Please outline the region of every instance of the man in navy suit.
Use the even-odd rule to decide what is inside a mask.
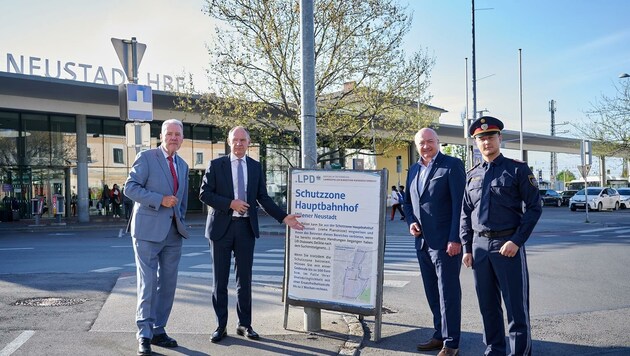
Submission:
[[[459,277],[461,266],[461,245],[459,237],[459,224],[463,192],[465,184],[465,172],[463,162],[459,159],[442,154],[439,150],[439,139],[436,132],[429,128],[423,128],[416,133],[414,140],[420,157],[419,161],[410,167],[406,183],[407,187],[404,203],[405,214],[411,235],[416,236],[415,245],[427,300],[433,315],[434,332],[432,338],[418,345],[418,351],[440,350],[439,356],[457,355],[459,347],[461,316],[461,290]]]
[[[160,147],[140,152],[134,162],[125,185],[124,194],[135,202],[130,227],[134,250],[137,274],[137,302],[136,323],[138,328],[137,337],[139,341],[138,355],[151,355],[151,344],[163,347],[178,347],[177,342],[166,334],[165,328],[173,305],[183,238],[188,237],[184,221],[187,208],[188,186],[188,165],[176,154],[183,141],[183,124],[177,120],[167,120],[162,125],[160,138],[162,142]]]
[[[242,125],[229,130],[228,143],[231,148],[230,154],[211,161],[205,173],[200,190],[200,200],[209,206],[205,235],[209,240],[212,256],[214,284],[212,302],[218,326],[211,337],[211,342],[218,342],[225,337],[228,317],[228,284],[232,252],[234,256],[235,264],[238,322],[236,332],[251,339],[258,339],[259,335],[251,328],[251,286],[255,239],[259,237],[257,205],[260,204],[270,216],[294,229],[303,230],[303,226],[297,219],[298,215],[288,214],[274,203],[267,191],[265,179],[260,163],[245,155],[251,142],[249,132]]]

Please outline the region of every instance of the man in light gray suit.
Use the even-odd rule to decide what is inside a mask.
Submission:
[[[134,247],[137,275],[137,303],[136,322],[138,329],[137,336],[139,344],[138,355],[151,355],[151,344],[163,347],[178,347],[177,342],[166,334],[165,327],[172,308],[176,287],[179,261],[181,256],[182,238],[188,238],[184,220],[187,207],[188,181],[188,165],[176,154],[183,141],[183,123],[173,119],[163,122],[160,137],[162,142],[159,148],[143,151],[138,154],[125,184],[124,194],[135,202],[130,227]]]

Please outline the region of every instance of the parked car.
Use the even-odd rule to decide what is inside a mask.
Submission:
[[[588,210],[596,210],[600,211],[604,209],[618,210],[620,206],[620,195],[614,188],[594,187],[588,187],[586,194],[588,197]],[[585,209],[587,205],[586,202],[586,198],[584,188],[575,194],[570,200],[569,206],[571,211],[576,211],[576,209]]]
[[[630,208],[630,188],[620,188],[616,190],[619,193],[620,197],[620,208],[623,209]]]
[[[550,205],[560,207],[562,204],[562,198],[558,192],[554,190],[550,189],[540,189],[541,202],[541,206]]]
[[[562,198],[562,205],[567,206],[569,206],[569,201],[572,196],[574,196],[577,191],[578,190],[565,190],[560,193],[560,195]]]

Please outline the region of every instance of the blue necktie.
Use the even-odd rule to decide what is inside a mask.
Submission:
[[[491,182],[493,178],[493,170],[494,164],[491,162],[485,163],[485,167],[486,171],[484,176],[483,183],[482,192],[480,200],[478,219],[479,224],[487,227],[488,220],[489,216],[490,202],[490,190]]]
[[[246,196],[244,177],[244,172],[242,159],[238,159],[237,178],[237,198],[240,200],[247,201]]]

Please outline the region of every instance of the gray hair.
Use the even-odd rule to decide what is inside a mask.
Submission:
[[[180,121],[176,119],[168,119],[162,123],[161,129],[161,133],[164,133],[169,125],[172,124],[177,124],[182,130],[183,133],[183,123]]]
[[[231,129],[228,134],[228,142],[232,140],[230,139],[233,138],[234,132],[239,129],[243,129],[246,134],[248,141],[252,142],[251,141],[251,138],[249,132],[245,127],[241,126],[236,126]]]

